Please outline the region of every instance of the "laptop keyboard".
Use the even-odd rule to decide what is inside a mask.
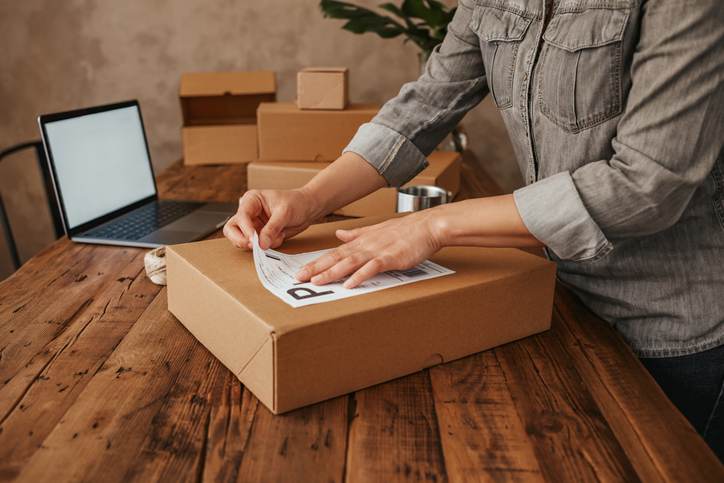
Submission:
[[[108,239],[131,240],[138,240],[166,225],[181,218],[200,207],[199,203],[187,202],[160,201],[142,206],[120,218],[85,233],[85,236]]]

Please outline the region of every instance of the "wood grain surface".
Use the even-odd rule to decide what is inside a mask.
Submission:
[[[75,244],[63,238],[32,259],[0,285],[0,481],[541,481],[724,481],[724,468],[680,413],[675,409],[618,335],[590,312],[563,286],[558,286],[551,331],[280,416],[271,415],[167,310],[165,290],[151,283],[143,274],[143,250]],[[245,165],[184,167],[179,163],[158,177],[159,190],[163,198],[226,201],[235,201],[246,185]],[[473,161],[465,159],[462,198],[496,194],[499,188]]]

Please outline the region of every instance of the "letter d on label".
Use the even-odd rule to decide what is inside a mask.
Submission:
[[[332,294],[335,292],[331,290],[317,292],[309,288],[303,287],[296,287],[288,290],[286,292],[297,300],[301,300],[324,295]],[[301,294],[298,293],[301,292]]]

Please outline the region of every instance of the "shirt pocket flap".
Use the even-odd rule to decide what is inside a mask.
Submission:
[[[574,12],[558,13],[552,18],[543,36],[544,40],[550,44],[567,51],[573,52],[583,49],[599,47],[620,41],[623,36],[629,14],[629,8],[613,9],[604,9],[600,8]]]
[[[471,21],[471,28],[482,40],[490,42],[502,41],[507,42],[520,41],[525,34],[532,20],[532,19],[511,11],[499,8],[483,6],[476,6]]]

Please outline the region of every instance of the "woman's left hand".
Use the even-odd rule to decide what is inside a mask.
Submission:
[[[378,224],[351,230],[337,230],[336,236],[345,243],[302,268],[297,275],[298,280],[304,282],[310,281],[317,286],[340,280],[346,276],[351,275],[344,283],[344,288],[353,288],[379,273],[390,270],[403,270],[413,267],[428,258],[443,246],[436,225],[436,210],[432,209],[389,220]]]

